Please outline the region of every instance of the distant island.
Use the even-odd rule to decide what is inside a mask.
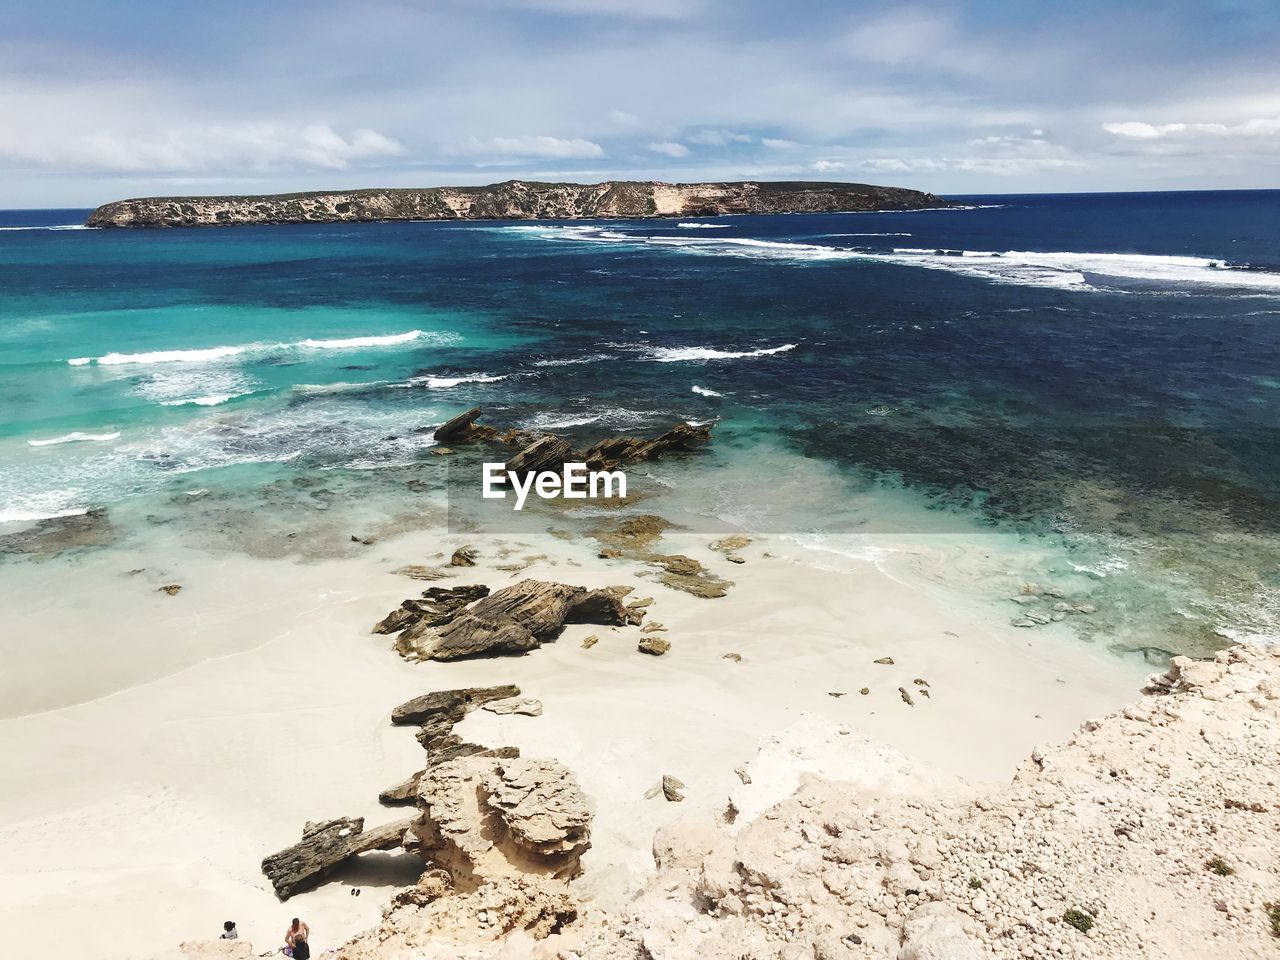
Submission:
[[[137,198],[111,202],[98,207],[87,220],[87,226],[111,228],[171,227],[418,220],[536,220],[689,217],[746,214],[816,213],[905,210],[950,206],[934,194],[909,189],[854,183],[790,181],[780,182],[749,181],[678,184],[643,181],[610,181],[594,184],[552,183],[513,180],[485,186],[331,191],[269,195]]]

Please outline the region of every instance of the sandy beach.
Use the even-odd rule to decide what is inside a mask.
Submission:
[[[594,810],[592,845],[574,889],[584,900],[616,908],[651,875],[653,832],[679,815],[721,812],[731,791],[759,810],[791,793],[801,769],[847,779],[859,774],[828,744],[840,737],[891,747],[945,776],[1000,782],[1035,745],[1065,738],[1083,719],[1109,712],[1134,694],[1147,667],[1082,643],[1064,626],[1031,632],[1008,626],[993,608],[918,573],[942,556],[954,562],[956,544],[896,543],[861,560],[809,550],[782,538],[756,540],[741,551],[745,564],[729,563],[700,536],[668,534],[663,546],[692,556],[736,584],[723,599],[699,599],[654,582],[651,567],[596,558],[598,545],[543,537],[462,538],[423,531],[378,542],[357,558],[313,563],[215,558],[174,550],[163,570],[92,579],[103,595],[60,604],[96,558],[15,568],[9,584],[40,581],[44,601],[28,602],[10,622],[14,638],[44,637],[66,646],[78,669],[42,674],[34,659],[10,676],[22,712],[0,721],[0,745],[10,774],[0,802],[0,836],[7,854],[0,880],[0,918],[23,956],[58,949],[66,910],[76,910],[81,948],[102,959],[148,956],[217,934],[226,918],[260,951],[277,946],[291,915],[308,919],[321,952],[375,923],[394,886],[413,883],[422,864],[405,854],[370,854],[331,883],[280,904],[257,866],[263,856],[297,841],[304,821],[351,815],[376,825],[401,815],[377,805],[377,793],[421,767],[422,750],[409,731],[389,725],[392,706],[431,690],[512,682],[545,706],[540,718],[473,712],[457,729],[467,739],[558,760],[574,772]],[[425,585],[390,572],[405,563],[430,562],[465,542],[477,547],[477,565],[444,582],[503,586],[529,576],[586,586],[627,585],[654,599],[646,621],[663,623],[672,650],[659,658],[637,653],[638,628],[570,625],[557,641],[524,655],[443,663],[405,663],[370,625]],[[733,769],[755,757],[763,741],[771,773],[745,793]],[[682,804],[644,796],[666,773],[687,784]],[[514,556],[540,557],[518,572],[495,570]],[[898,687],[916,691],[924,679],[931,694],[906,705]],[[176,597],[158,593],[152,578],[183,583]],[[87,605],[95,611],[93,631],[83,627]]]

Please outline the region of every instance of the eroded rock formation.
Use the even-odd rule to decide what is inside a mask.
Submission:
[[[159,227],[422,220],[634,218],[718,215],[736,213],[756,214],[918,209],[950,205],[933,194],[901,188],[837,182],[733,182],[674,184],[657,182],[611,181],[594,184],[552,183],[513,180],[485,186],[412,189],[376,189],[267,195],[204,197],[157,197],[114,201],[98,207],[86,221],[92,227]]]

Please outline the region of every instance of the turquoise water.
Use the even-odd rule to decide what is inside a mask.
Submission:
[[[117,539],[166,532],[216,549],[303,557],[351,549],[339,534],[445,520],[429,493],[469,508],[471,459],[433,457],[430,428],[461,409],[482,404],[492,423],[562,431],[584,442],[617,432],[656,432],[675,422],[717,420],[715,445],[706,455],[643,468],[652,508],[706,529],[743,528],[857,553],[871,537],[987,537],[993,559],[975,583],[997,595],[1024,577],[1051,576],[1098,600],[1100,616],[1073,624],[1084,636],[1133,647],[1203,651],[1231,636],[1275,636],[1280,490],[1280,257],[1280,193],[1248,193],[976,198],[962,211],[565,225],[418,223],[129,232],[72,230],[85,211],[0,214],[0,536],[46,519],[104,509]]]

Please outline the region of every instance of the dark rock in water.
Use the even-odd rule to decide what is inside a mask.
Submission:
[[[523,474],[548,470],[557,470],[571,457],[572,451],[569,442],[550,434],[540,436],[507,461],[505,467],[506,471],[516,474]]]
[[[335,820],[305,824],[300,842],[263,859],[261,866],[263,872],[271,882],[279,899],[285,900],[298,893],[314,887],[337,869],[349,858],[368,851],[397,849],[402,846],[404,835],[414,822],[414,818],[393,822],[364,833],[364,818],[341,818]]]
[[[521,689],[513,683],[488,687],[464,688],[432,692],[405,702],[393,709],[391,717],[393,725],[421,724],[433,717],[444,715],[460,719],[468,712],[488,702],[521,696]]]
[[[69,550],[102,546],[113,542],[116,537],[116,532],[104,509],[94,509],[80,515],[50,518],[39,521],[32,526],[14,533],[0,535],[0,554],[52,556]]]
[[[459,548],[451,555],[450,565],[456,567],[468,567],[475,566],[475,561],[479,553],[475,548],[468,545]]]
[[[497,436],[498,431],[491,427],[476,424],[475,420],[482,415],[482,409],[477,406],[445,422],[434,432],[433,437],[438,443],[463,443],[492,438]]]
[[[623,464],[652,460],[670,452],[690,452],[711,441],[711,426],[707,424],[696,426],[683,423],[654,438],[615,437],[596,443],[577,456],[592,469],[611,469]]]
[[[609,525],[597,527],[589,531],[590,536],[622,555],[622,551],[633,551],[642,550],[653,544],[668,529],[674,525],[658,515],[647,514],[630,517]]]

